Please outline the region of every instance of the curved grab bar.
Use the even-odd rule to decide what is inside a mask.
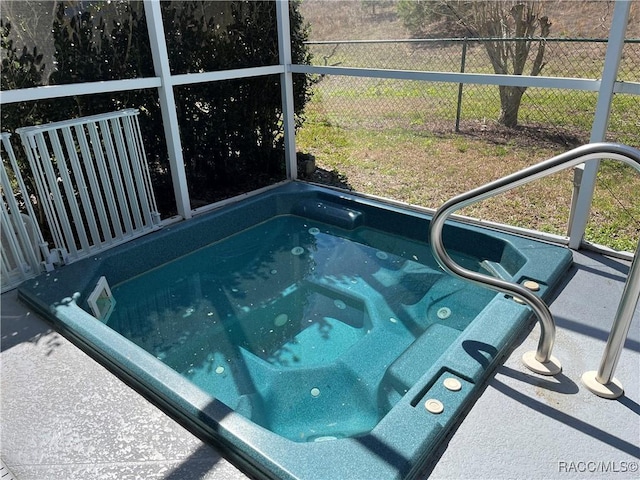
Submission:
[[[429,229],[430,244],[436,260],[444,270],[454,275],[500,292],[512,295],[520,299],[532,309],[538,318],[541,326],[541,333],[535,356],[525,354],[525,362],[530,369],[538,373],[553,375],[560,372],[560,367],[556,359],[552,357],[551,353],[555,339],[555,323],[548,307],[540,298],[521,285],[465,269],[452,260],[444,247],[442,239],[442,231],[446,220],[450,214],[459,209],[517,187],[591,160],[606,158],[618,160],[630,165],[640,172],[640,151],[626,145],[611,143],[594,143],[581,146],[457,196],[444,203],[433,216]],[[639,283],[632,279],[631,273],[637,271],[632,267],[626,284]],[[610,348],[608,342],[605,357]],[[630,291],[629,295],[638,294]]]

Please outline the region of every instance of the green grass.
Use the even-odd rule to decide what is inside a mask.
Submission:
[[[604,160],[601,164],[598,174],[596,189],[591,215],[591,220],[587,230],[587,238],[594,242],[606,245],[619,250],[632,250],[636,248],[640,237],[640,204],[637,200],[640,196],[640,182],[638,172],[629,166],[612,160]]]
[[[298,134],[297,142],[299,150],[315,154],[318,167],[332,172],[356,190],[434,209],[451,197],[565,151],[565,147],[542,142],[538,145],[528,142],[525,146],[517,137],[500,143],[493,138],[480,138],[472,135],[436,134],[420,129],[390,127],[380,128],[344,127],[326,120],[318,103],[308,110],[308,120]],[[470,216],[561,235],[566,235],[572,192],[572,172],[563,171],[458,212]],[[586,235],[587,240],[619,250],[634,251],[640,234],[640,176],[631,168],[616,162],[604,162],[599,174],[591,218]]]
[[[357,190],[424,206],[436,208],[450,197],[555,155],[589,139],[597,100],[595,92],[528,88],[520,106],[519,123],[527,128],[517,131],[495,128],[501,108],[497,86],[464,85],[461,108],[462,134],[452,134],[456,116],[458,84],[434,83],[385,79],[325,76],[316,86],[316,94],[306,109],[308,120],[300,131],[297,140],[300,150],[315,154],[319,166],[332,172]],[[573,186],[571,171],[565,171],[476,205],[461,212],[472,216],[562,235],[566,233]],[[640,234],[640,174],[619,163],[604,162],[599,174],[591,216],[586,235],[587,240],[621,250],[635,250]],[[460,69],[461,45],[418,47],[402,44],[379,44],[374,46],[359,45],[323,46],[315,55],[315,63],[332,65],[456,72]],[[544,75],[600,79],[605,46],[549,43]],[[611,109],[608,139],[640,147],[640,96],[616,93]],[[469,46],[466,72],[494,73],[481,46]],[[637,62],[637,49],[628,49],[623,62]]]

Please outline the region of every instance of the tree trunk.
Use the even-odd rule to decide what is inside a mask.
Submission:
[[[502,1],[473,2],[472,16],[468,23],[473,26],[478,35],[496,39],[483,42],[495,73],[507,75],[520,75],[524,74],[532,46],[536,45],[537,50],[531,64],[530,76],[538,76],[544,65],[545,43],[544,38],[549,36],[551,25],[548,17],[541,15],[541,7],[537,1],[512,0],[511,2]],[[499,86],[501,110],[498,122],[503,125],[512,128],[518,125],[518,112],[526,87]],[[534,39],[535,32],[539,27],[541,39]],[[519,39],[511,41],[512,38]]]
[[[499,124],[512,128],[516,127],[518,123],[518,114],[522,97],[526,89],[525,87],[501,86],[499,88],[500,92],[501,110],[500,115],[498,120]]]

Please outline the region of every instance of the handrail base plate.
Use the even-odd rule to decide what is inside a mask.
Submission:
[[[551,355],[547,362],[540,362],[535,358],[537,353],[536,351],[528,351],[522,357],[522,361],[527,368],[536,373],[547,376],[552,376],[560,373],[562,369],[560,362],[555,356]]]
[[[596,395],[608,399],[615,399],[623,395],[624,391],[622,384],[618,379],[612,378],[610,382],[603,384],[596,379],[597,375],[597,371],[586,371],[581,378],[583,383],[587,389]]]

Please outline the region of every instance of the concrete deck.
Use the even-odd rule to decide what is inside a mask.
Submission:
[[[591,253],[575,253],[575,262],[551,307],[559,327],[554,352],[565,368],[560,376],[547,378],[528,372],[519,361],[523,352],[537,348],[538,326],[518,345],[442,450],[438,463],[424,471],[424,477],[443,479],[556,478],[639,479],[640,445],[640,311],[638,307],[615,375],[625,387],[625,395],[617,400],[604,400],[588,392],[579,380],[584,371],[597,370],[628,270],[628,263]],[[186,430],[57,333],[49,325],[17,301],[15,291],[2,295],[0,370],[1,459],[0,474],[21,480],[190,479],[243,479],[247,477],[214,449]],[[352,479],[360,479],[355,470]]]

